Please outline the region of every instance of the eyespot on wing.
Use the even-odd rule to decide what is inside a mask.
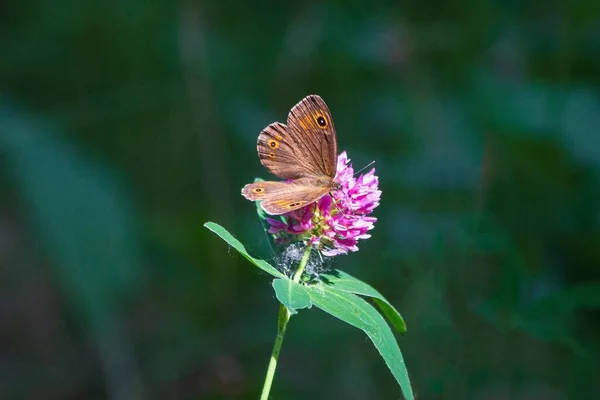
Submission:
[[[241,193],[246,199],[251,200],[260,200],[264,198],[265,192],[264,184],[261,181],[256,183],[251,183],[246,185],[242,188]]]
[[[328,124],[327,120],[321,115],[318,115],[316,119],[318,126],[320,126],[322,128],[327,128]]]

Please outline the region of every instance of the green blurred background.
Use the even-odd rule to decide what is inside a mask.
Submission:
[[[334,265],[376,286],[405,316],[409,332],[399,340],[418,399],[593,399],[600,390],[599,367],[600,340],[600,6],[596,0],[566,1],[331,2],[145,1],[0,1],[0,399],[257,399],[275,334],[278,307],[267,278],[201,225],[211,219],[233,232],[256,256],[271,257],[253,205],[240,196],[240,188],[256,176],[269,177],[256,156],[257,133],[272,120],[284,121],[291,106],[309,93],[318,93],[327,101],[335,119],[340,150],[347,150],[357,169],[374,159],[383,194],[372,239],[362,242],[358,253],[336,258]],[[314,309],[291,319],[272,393],[272,399],[399,399],[401,394],[393,378],[365,334]]]

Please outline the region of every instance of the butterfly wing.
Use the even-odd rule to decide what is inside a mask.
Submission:
[[[266,213],[273,215],[281,215],[301,208],[314,202],[327,193],[330,189],[325,182],[319,181],[312,178],[300,178],[290,182],[263,181],[247,184],[242,190],[242,195],[249,200],[261,200],[261,206]]]
[[[331,115],[325,102],[318,95],[309,95],[294,106],[288,116],[288,125],[280,123],[272,123],[259,134],[257,145],[257,149],[261,162],[269,172],[284,179],[297,179],[303,177],[328,177],[332,179],[335,177],[337,162],[337,145],[335,129]]]
[[[288,124],[272,123],[259,134],[257,148],[261,162],[272,174],[291,181],[287,182],[267,181],[248,184],[242,190],[242,195],[250,200],[261,200],[261,207],[268,213],[274,215],[284,214],[299,209],[316,201],[331,190],[337,167],[337,145],[335,129],[329,109],[323,100],[318,95],[309,95],[294,106],[288,116]]]
[[[332,117],[327,105],[321,97],[317,95],[308,95],[293,107],[288,115],[288,125],[291,137],[295,143],[299,143],[298,147],[303,156],[310,160],[310,164],[313,168],[318,170],[320,174],[333,178],[335,177],[337,164],[337,141],[335,128]]]
[[[289,128],[284,124],[278,122],[268,125],[259,135],[257,145],[257,149],[259,156],[261,162],[269,172],[283,179],[296,179],[308,176],[317,176],[320,174],[319,169],[314,166],[311,158],[307,158],[306,154],[300,150],[301,144],[298,143],[297,135],[291,134]]]

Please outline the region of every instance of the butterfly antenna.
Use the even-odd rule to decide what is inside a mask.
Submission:
[[[344,217],[348,217],[338,206],[337,202],[333,195],[330,192],[330,195],[336,208]],[[353,176],[357,175],[358,174],[375,163],[375,161],[373,160],[362,168],[354,173]],[[346,201],[350,204],[350,200],[346,192],[345,192],[339,188],[345,197]]]
[[[360,169],[361,170],[356,171],[353,175],[354,176],[358,174],[374,164],[375,162],[374,160],[372,161]]]
[[[333,196],[331,193],[330,195],[332,198],[333,203],[338,211],[339,212],[345,217],[348,218],[348,214],[347,216],[338,206],[337,201]],[[342,190],[340,190],[346,198],[348,200],[347,194]]]

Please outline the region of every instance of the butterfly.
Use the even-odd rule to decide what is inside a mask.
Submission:
[[[260,161],[269,172],[286,181],[266,181],[251,183],[244,186],[241,193],[246,199],[254,201],[261,200],[260,207],[268,214],[279,215],[290,212],[311,204],[338,187],[334,180],[337,168],[337,144],[336,133],[331,114],[326,104],[319,95],[308,95],[295,105],[288,114],[287,125],[279,122],[274,122],[262,130],[258,137],[257,148]]]

